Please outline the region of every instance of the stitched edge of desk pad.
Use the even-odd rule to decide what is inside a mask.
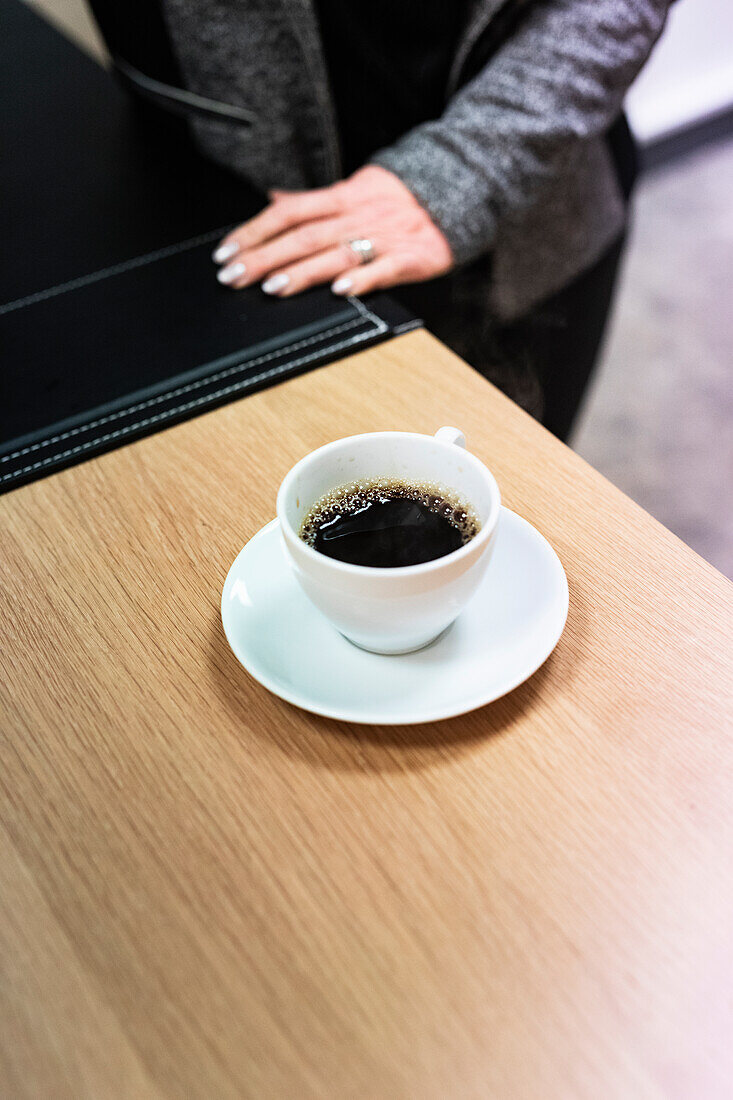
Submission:
[[[227,356],[225,368],[221,359],[200,366],[213,372],[140,400],[141,395],[130,404],[108,412],[85,423],[58,430],[44,439],[37,439],[0,457],[0,493],[149,433],[156,426],[163,427],[270,384],[279,379],[339,357],[357,345],[420,325],[421,321],[392,318],[392,308],[387,310],[388,320],[371,310],[357,297],[348,297],[347,301],[356,312],[353,317],[326,326],[318,332],[292,340],[278,348],[256,354],[243,352],[232,365],[232,355]],[[180,253],[221,237],[227,226],[170,245],[0,305],[0,316]],[[37,456],[31,461],[22,461],[32,455]],[[73,440],[72,446],[60,446]]]
[[[184,418],[195,410],[203,411],[238,394],[242,394],[309,365],[315,365],[366,341],[375,340],[389,331],[390,326],[366,307],[359,299],[349,298],[357,313],[355,317],[264,354],[245,357],[235,365],[105,416],[34,443],[0,458],[4,464],[68,441],[72,437],[80,439],[73,446],[55,450],[31,462],[8,470],[0,476],[0,485],[5,490],[40,476],[51,468],[76,461],[96,450],[104,450],[147,432],[154,425],[162,425]],[[141,418],[138,414],[172,401],[173,405]],[[96,430],[115,421],[123,422],[111,430],[98,434]],[[307,347],[307,352],[292,359],[288,356]],[[184,396],[188,399],[179,403],[177,399]],[[192,397],[192,392],[206,390]],[[266,364],[264,371],[255,369]],[[226,378],[227,385],[218,386]]]
[[[229,225],[121,262],[43,290],[22,297],[0,305],[0,316],[40,302],[72,290],[76,290],[105,278],[121,274],[140,266],[161,260],[222,237],[232,227]]]
[[[337,325],[330,326],[316,334],[290,343],[265,354],[254,357],[245,357],[236,364],[190,382],[162,392],[152,397],[114,411],[86,423],[75,426],[51,436],[29,444],[0,457],[0,465],[81,434],[86,434],[98,427],[132,415],[229,377],[246,367],[250,368],[258,366],[284,354],[295,351],[322,341],[325,337],[336,336],[363,323],[363,316],[359,315]],[[280,371],[283,367],[277,367],[252,377],[249,381],[262,380]],[[138,422],[136,426],[140,427],[157,418],[153,417]],[[203,370],[214,363],[202,365]]]

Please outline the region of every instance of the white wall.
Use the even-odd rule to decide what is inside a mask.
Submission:
[[[678,0],[671,8],[666,27],[648,63],[629,92],[627,106],[632,128],[641,141],[647,141],[660,137],[733,105],[733,0]]]

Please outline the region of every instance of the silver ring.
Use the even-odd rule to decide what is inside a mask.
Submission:
[[[376,257],[376,252],[372,241],[367,238],[359,238],[349,240],[345,243],[358,260],[360,264],[366,264],[372,262]]]

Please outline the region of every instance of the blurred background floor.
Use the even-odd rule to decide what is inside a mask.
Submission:
[[[733,578],[733,227],[733,138],[706,147],[644,175],[637,188],[633,224],[618,293],[603,353],[570,444],[595,467],[721,571]],[[98,60],[103,60],[105,53],[83,0],[28,0]]]
[[[577,452],[721,571],[733,577],[733,195],[733,138],[660,167],[642,178],[637,190],[630,241],[605,348],[571,442]]]

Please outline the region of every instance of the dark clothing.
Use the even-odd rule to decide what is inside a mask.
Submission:
[[[491,282],[480,289],[484,305],[501,323],[516,320],[592,266],[623,232],[627,214],[607,146],[607,132],[619,114],[624,94],[662,30],[669,0],[470,0],[470,14],[459,33],[446,88],[446,104],[441,116],[419,123],[370,159],[398,176],[445,234],[458,267],[492,254]],[[161,5],[173,49],[188,95],[228,109],[190,115],[190,125],[197,145],[206,155],[261,190],[297,190],[330,185],[342,176],[339,133],[314,0],[150,0]],[[123,0],[105,0],[124,12]],[[395,13],[410,0],[396,0]],[[348,8],[364,0],[342,0]],[[244,125],[231,112],[247,115]]]
[[[623,254],[624,238],[620,238],[593,266],[535,309],[526,317],[498,329],[497,341],[505,362],[526,362],[537,377],[542,395],[542,406],[537,419],[563,442],[568,439],[594,368],[605,333],[614,295],[619,265]]]
[[[620,236],[593,265],[517,321],[503,325],[482,308],[480,287],[490,281],[491,257],[483,258],[428,287],[394,291],[422,315],[429,329],[561,438],[567,438],[597,357],[611,303],[623,242]],[[469,6],[465,1],[450,3],[438,0],[397,4],[384,0],[345,2],[341,0],[315,0],[338,122],[345,175],[366,163],[376,150],[388,146],[424,120],[441,115],[444,108],[448,75]],[[512,31],[528,5],[526,1],[505,6],[506,17],[496,20],[475,47],[462,71],[462,84],[478,73]],[[623,114],[609,132],[608,141],[621,193],[629,199],[637,171],[635,147]]]
[[[625,232],[595,262],[566,285],[511,323],[503,323],[484,308],[481,289],[490,283],[492,259],[490,255],[433,282],[396,288],[391,293],[424,319],[427,328],[564,442],[569,436],[599,353],[611,307],[625,239]],[[637,149],[624,115],[620,116],[609,133],[608,141],[621,193],[629,201],[638,172]]]
[[[208,154],[262,186],[293,188],[323,184],[343,153],[343,175],[373,159],[402,178],[445,233],[460,267],[434,283],[396,289],[433,332],[564,439],[568,433],[601,340],[622,246],[626,204],[636,171],[633,143],[619,109],[622,94],[662,26],[666,0],[624,0],[612,21],[606,9],[618,0],[544,0],[421,0],[286,0],[277,9],[246,0],[224,7],[211,0],[161,0],[146,9],[155,24],[147,57],[139,53],[142,36],[130,29],[128,7],[115,0],[91,0],[108,39],[116,37],[130,61],[156,78],[177,83],[175,68],[192,91],[253,109],[256,122],[252,129],[191,120],[198,140]],[[166,28],[174,36],[164,72],[154,60],[162,55]],[[312,182],[305,172],[309,164],[322,175]]]
[[[449,73],[470,4],[466,0],[314,0],[338,124],[344,174],[349,174],[366,163],[376,151],[385,147],[422,122],[441,116],[446,104]]]
[[[159,0],[125,0],[124,4],[111,0],[87,0],[113,58],[120,57],[145,75],[174,86],[183,86],[183,76],[170,44],[170,39]]]
[[[422,317],[430,331],[563,441],[567,440],[597,358],[611,306],[624,240],[622,236],[588,269],[521,318],[504,325],[483,308],[481,289],[490,277],[490,258],[484,259],[432,283],[397,288],[390,292]]]

